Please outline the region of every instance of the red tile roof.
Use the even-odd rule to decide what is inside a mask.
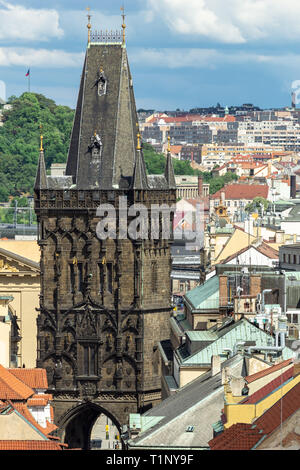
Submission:
[[[21,403],[13,403],[12,405],[15,410],[16,410],[29,422],[37,429],[47,437],[49,437],[48,434],[51,431],[48,431],[47,427],[45,428],[39,425],[27,407],[27,404]],[[51,424],[52,429],[51,430],[57,429],[57,425],[53,425],[54,427],[53,428]]]
[[[286,371],[281,375],[277,377],[273,380],[261,388],[251,395],[244,399],[241,403],[243,404],[247,403],[248,404],[254,404],[258,402],[270,394],[277,388],[281,386],[281,384],[282,384],[294,376],[294,367],[292,366]]]
[[[281,410],[282,412],[282,418],[283,422],[290,416],[300,408],[300,383],[296,384],[289,392],[282,397],[282,400],[277,401],[271,408],[255,421],[256,426],[261,429],[263,429],[266,434],[273,432],[281,423]]]
[[[230,261],[239,256],[251,248],[255,249],[262,254],[273,260],[279,259],[279,252],[273,248],[268,245],[267,243],[263,242],[260,246],[249,245],[241,249],[220,262],[220,264],[226,264]],[[234,227],[237,228],[237,226]]]
[[[251,375],[244,377],[247,382],[247,383],[251,383],[276,371],[289,365],[289,364],[293,364],[293,363],[292,359],[288,359],[286,360],[281,362],[275,365]]]
[[[180,153],[182,149],[182,145],[174,145],[170,146],[171,153],[175,153],[176,154]]]
[[[39,394],[35,394],[33,388],[38,389],[47,389],[48,387],[46,372],[44,369],[7,369],[0,365],[0,413],[11,414],[9,413],[17,412],[21,415],[47,439],[55,439],[49,434],[58,428],[55,424],[46,421],[46,427],[40,426],[27,407],[41,406],[44,407],[52,400],[52,395],[43,393]],[[27,442],[31,450],[30,441],[17,441],[22,443],[15,448],[27,449]],[[6,449],[10,448],[6,441],[0,441],[0,450]],[[51,449],[57,447],[58,451],[65,444],[55,443],[55,447],[51,443],[47,446]],[[53,420],[53,410],[50,405],[51,420]],[[36,448],[34,443],[33,448]],[[45,444],[43,444],[46,450]]]
[[[228,429],[227,429],[221,434],[217,436],[208,443],[211,450],[251,450],[261,437],[260,430],[256,428],[252,428],[251,424],[238,423],[233,425]]]
[[[35,395],[27,400],[27,405],[30,407],[41,406],[45,406],[47,405],[49,401],[49,397],[46,395]]]
[[[268,198],[269,189],[268,185],[260,184],[229,184],[211,196],[211,199],[221,199],[221,193],[225,191],[225,200],[237,199],[238,200],[243,199],[250,200],[256,197],[262,197],[266,199]]]
[[[0,440],[0,451],[7,450],[20,450],[18,451],[27,450],[62,450],[67,446],[64,444],[52,441],[44,441],[22,440],[16,441],[14,440]]]
[[[238,423],[233,425],[222,433],[210,441],[209,440],[209,445],[212,450],[252,450],[262,439],[267,437],[280,426],[282,417],[282,422],[286,421],[288,418],[300,409],[300,382],[287,393],[262,415],[251,424],[244,424]]]
[[[5,400],[25,400],[34,394],[34,391],[24,383],[16,377],[7,369],[0,364],[0,399]]]
[[[181,123],[194,121],[215,122],[235,122],[235,117],[231,115],[227,115],[223,117],[209,116],[200,115],[186,114],[188,115],[173,117],[155,116],[146,122],[149,123],[153,123],[161,120],[165,122],[166,123]]]
[[[268,257],[271,259],[279,259],[279,251],[275,249],[266,243],[262,241],[261,245],[257,246],[256,248],[259,252]]]
[[[45,369],[37,368],[33,369],[21,368],[9,368],[8,371],[31,388],[34,389],[48,389],[47,375]]]

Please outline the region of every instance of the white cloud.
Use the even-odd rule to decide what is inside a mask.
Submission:
[[[250,41],[266,39],[275,42],[282,40],[293,40],[300,39],[300,4],[299,0],[188,0],[188,3],[182,0],[148,0],[148,7],[163,19],[171,30],[184,35],[195,36],[201,35],[207,38],[225,43],[244,43]]]
[[[6,85],[4,81],[0,80],[0,99],[3,99],[1,100],[6,101]]]
[[[0,0],[0,16],[1,20],[0,25],[0,39],[26,40],[30,41],[34,40],[45,41],[52,37],[61,38],[64,33],[59,24],[59,15],[57,11],[53,9],[40,9],[26,8],[21,5],[14,5],[5,1]]]
[[[72,53],[61,50],[51,50],[43,49],[4,47],[0,48],[0,66],[17,66],[53,68],[74,67],[82,67],[84,59],[84,53]]]
[[[214,69],[223,64],[241,64],[246,63],[265,64],[273,66],[283,67],[300,70],[300,54],[261,54],[241,51],[225,52],[214,49],[190,48],[162,48],[158,49],[136,48],[131,48],[129,52],[129,59],[131,64],[142,64],[149,67],[159,67],[173,69],[183,69],[187,67],[198,68]]]
[[[168,68],[173,69],[189,67],[197,68],[201,67],[214,68],[220,54],[215,49],[202,49],[180,48],[163,48],[157,49],[135,48],[131,48],[128,52],[130,64],[143,64],[143,66]]]

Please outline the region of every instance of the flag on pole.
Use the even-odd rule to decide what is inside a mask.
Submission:
[[[25,75],[27,78],[28,76],[28,92],[30,92],[30,67]]]

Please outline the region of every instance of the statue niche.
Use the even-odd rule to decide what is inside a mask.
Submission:
[[[91,152],[93,160],[94,159],[98,159],[101,157],[102,153],[102,143],[101,138],[97,132],[95,131],[93,136],[91,138],[91,142],[89,146],[88,147],[89,152]]]
[[[107,79],[102,68],[100,68],[100,69],[97,73],[97,78],[93,86],[97,86],[97,88],[98,96],[102,96],[106,95],[107,89]]]

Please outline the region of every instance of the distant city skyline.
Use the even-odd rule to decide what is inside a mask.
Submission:
[[[298,25],[300,3],[295,0],[243,0],[227,0],[226,7],[222,0],[188,0],[125,0],[127,48],[134,86],[137,108],[168,110],[215,106],[218,102],[223,106],[238,106],[249,102],[263,109],[290,106],[292,99],[292,84],[300,79],[300,29]],[[47,8],[42,8],[37,0],[0,1],[0,80],[6,84],[6,96],[19,95],[29,89],[25,73],[30,67],[30,88],[32,92],[42,93],[57,103],[75,108],[79,83],[87,41],[87,7],[80,0],[47,2]],[[120,8],[123,2],[103,0],[100,5],[93,0],[89,4],[90,8],[92,29],[120,29],[122,21]]]

